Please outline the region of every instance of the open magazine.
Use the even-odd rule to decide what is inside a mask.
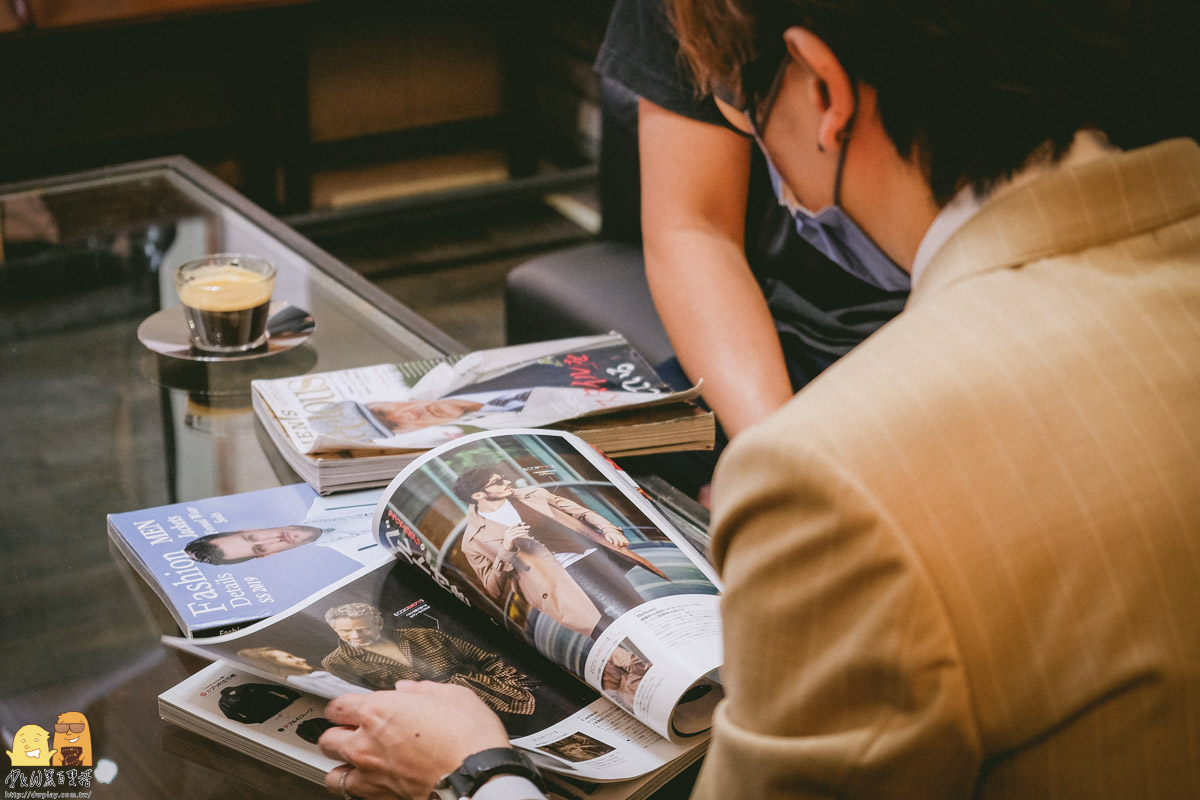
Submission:
[[[614,457],[686,449],[711,449],[715,429],[711,414],[697,406],[698,388],[674,393],[618,333],[534,343],[474,352],[463,356],[364,367],[252,382],[252,404],[270,438],[290,465],[320,492],[385,484],[422,451],[475,431],[552,426],[572,430]]]
[[[163,719],[322,786],[326,774],[340,763],[322,754],[316,740],[331,723],[323,716],[327,699],[310,693],[293,690],[285,685],[239,669],[221,660],[213,663],[160,695],[158,708]],[[552,771],[543,772],[551,800],[638,800],[646,798],[702,755],[702,747],[693,747],[663,767],[633,779],[601,782]],[[200,762],[227,774],[237,763],[217,756],[187,740],[188,731],[166,731],[162,747],[177,757]],[[279,693],[277,702],[255,715],[242,715],[225,701],[225,689],[258,683]],[[551,747],[571,759],[591,760],[607,748],[598,747],[578,733]],[[278,794],[279,785],[266,783],[261,773],[243,769],[237,779],[253,791],[256,783],[264,794]]]
[[[272,618],[232,634],[203,640],[164,637],[174,646],[224,663],[223,669],[257,678],[220,687],[227,719],[265,715],[291,693],[330,698],[351,691],[387,690],[399,679],[435,680],[468,686],[502,718],[512,741],[548,770],[584,781],[624,781],[676,771],[702,751],[721,690],[718,671],[722,661],[718,579],[711,567],[627,475],[578,437],[558,431],[517,430],[473,434],[427,452],[402,472],[383,492],[372,521],[375,538],[397,556],[391,562],[363,569]]]

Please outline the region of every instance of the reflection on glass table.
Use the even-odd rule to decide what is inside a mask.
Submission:
[[[53,732],[58,713],[79,711],[88,718],[94,756],[117,770],[111,784],[93,783],[93,798],[325,797],[324,790],[160,722],[155,697],[198,666],[157,642],[174,625],[157,599],[108,546],[105,514],[298,482],[263,436],[250,408],[249,381],[259,378],[422,358],[462,349],[456,342],[185,159],[165,159],[0,188],[0,453],[5,481],[0,497],[0,727],[8,750],[17,729],[31,723]],[[211,252],[252,252],[274,261],[278,270],[274,299],[310,313],[315,326],[304,341],[264,358],[201,362],[160,355],[139,342],[138,327],[150,317],[179,307],[170,276],[173,266]]]

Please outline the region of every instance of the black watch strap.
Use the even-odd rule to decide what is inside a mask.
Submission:
[[[493,748],[468,756],[459,768],[443,777],[437,784],[433,797],[445,797],[445,790],[450,790],[454,799],[470,798],[483,784],[496,775],[508,774],[522,776],[532,781],[543,792],[545,787],[537,768],[524,752],[511,748]]]

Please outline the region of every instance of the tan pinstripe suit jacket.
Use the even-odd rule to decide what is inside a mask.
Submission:
[[[904,313],[810,385],[780,412],[736,440],[719,465],[716,481],[715,552],[726,579],[726,690],[698,791],[699,797],[1024,798],[1172,798],[1200,796],[1200,146],[1183,139],[1053,172],[988,203],[935,256]]]

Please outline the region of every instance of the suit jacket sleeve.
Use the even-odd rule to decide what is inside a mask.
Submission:
[[[489,553],[478,540],[476,533],[483,530],[481,525],[470,523],[464,536],[463,552],[484,588],[493,598],[500,598],[512,567],[510,561],[497,557],[497,553]]]
[[[551,507],[569,515],[584,524],[587,535],[598,543],[627,558],[665,580],[669,580],[668,576],[651,562],[628,547],[615,545],[605,539],[604,534],[610,532],[622,535],[621,528],[602,515],[565,498],[540,488],[535,490],[529,496],[539,498]]]
[[[590,530],[599,532],[601,534],[608,532],[621,533],[620,528],[601,514],[586,508],[566,498],[543,489],[537,489],[535,494],[553,507],[567,514],[585,524]]]
[[[459,660],[465,665],[473,665],[479,672],[490,675],[511,683],[520,683],[520,673],[496,654],[485,650],[471,643],[447,634],[440,634],[447,645]]]
[[[710,748],[696,797],[847,798],[969,798],[981,762],[981,748],[959,652],[940,602],[919,563],[885,513],[844,468],[821,456],[796,451],[796,436],[781,444],[767,425],[747,432],[726,453],[715,477],[718,503],[714,520],[714,552],[727,584],[723,604],[726,664],[722,671],[727,699],[718,709]]]
[[[339,649],[322,658],[322,669],[344,680],[357,684],[360,682],[358,674],[353,670]]]

